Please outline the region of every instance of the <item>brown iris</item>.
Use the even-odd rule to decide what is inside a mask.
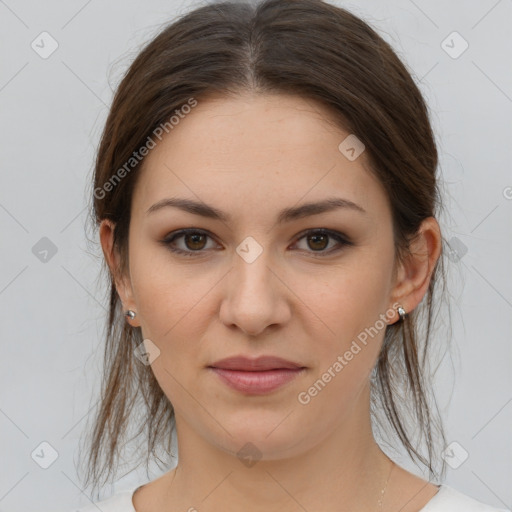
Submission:
[[[312,249],[319,250],[323,250],[327,246],[328,240],[328,236],[329,235],[320,233],[321,234],[314,234],[310,235],[307,237],[308,241],[308,243]],[[309,243],[312,239],[313,241],[313,245],[309,244]],[[318,242],[320,245],[315,246]]]
[[[184,235],[185,242],[187,247],[192,250],[199,250],[203,249],[206,241],[206,235],[199,233],[189,233]],[[191,244],[188,240],[192,240]],[[195,244],[199,244],[199,248],[197,245]]]

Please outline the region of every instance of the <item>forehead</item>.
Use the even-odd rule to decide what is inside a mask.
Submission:
[[[306,201],[317,200],[337,192],[344,197],[360,204],[367,210],[387,206],[383,187],[367,169],[368,165],[364,152],[354,162],[347,159],[340,151],[338,145],[351,134],[338,125],[329,110],[319,103],[296,96],[282,95],[248,95],[236,97],[212,97],[202,100],[167,133],[146,156],[134,195],[133,208],[144,211],[160,199],[171,196],[187,197],[225,205],[227,201],[240,216],[247,210],[261,209],[262,205],[280,207],[297,203],[302,197]]]

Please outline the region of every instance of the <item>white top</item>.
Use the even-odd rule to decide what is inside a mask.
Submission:
[[[512,512],[507,509],[497,508],[484,504],[460,492],[449,486],[443,484],[435,496],[422,508],[420,512]],[[98,508],[103,512],[137,512],[133,506],[132,497],[135,491],[139,486],[127,490],[118,492],[109,498],[101,501],[94,505],[89,505],[74,512],[98,512]]]

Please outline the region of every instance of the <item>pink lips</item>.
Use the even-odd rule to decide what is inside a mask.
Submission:
[[[242,356],[237,356],[218,361],[209,366],[227,385],[241,392],[249,394],[265,394],[277,389],[295,378],[306,369],[299,364],[274,356],[263,356],[253,359]]]

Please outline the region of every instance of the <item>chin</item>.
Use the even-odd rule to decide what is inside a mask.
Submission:
[[[209,433],[210,441],[225,452],[237,457],[243,462],[247,459],[248,461],[267,460],[277,460],[290,457],[304,451],[305,441],[303,437],[304,431],[300,428],[293,428],[293,425],[287,424],[288,420],[282,421],[287,416],[281,414],[276,422],[275,416],[266,421],[257,421],[258,425],[243,425],[239,423],[226,427],[231,436],[222,429],[221,438],[212,438],[212,432]]]

